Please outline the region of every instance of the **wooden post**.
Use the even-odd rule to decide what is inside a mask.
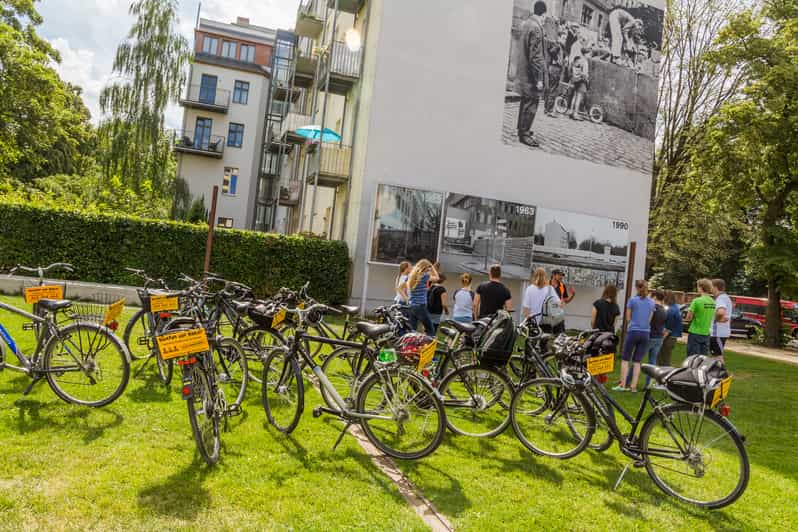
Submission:
[[[204,267],[204,272],[210,271],[210,263],[213,244],[216,215],[218,192],[219,187],[216,184],[213,188],[211,208],[208,223],[209,228],[208,231],[208,236],[206,245],[206,249]]]
[[[628,324],[626,318],[625,305],[632,296],[633,285],[634,281],[635,262],[636,250],[636,242],[631,242],[630,246],[627,269],[626,292],[624,303],[621,307],[621,312],[623,317],[622,324],[622,337],[625,337],[626,331]]]

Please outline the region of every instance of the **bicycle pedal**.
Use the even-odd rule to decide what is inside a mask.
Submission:
[[[638,460],[637,462],[636,460],[633,464],[635,468],[642,468],[646,466],[646,461],[642,460]]]
[[[241,415],[243,411],[240,405],[236,404],[232,405],[229,405],[227,409],[227,416],[229,417],[233,417]]]
[[[145,337],[138,337],[137,342],[138,345],[141,346],[148,346],[149,344],[149,338]]]
[[[312,412],[313,418],[318,418],[322,416],[323,415],[323,411],[321,406],[318,406],[314,408]]]

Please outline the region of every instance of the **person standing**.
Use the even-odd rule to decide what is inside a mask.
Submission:
[[[519,142],[531,147],[539,147],[539,142],[535,139],[532,128],[540,101],[541,92],[548,84],[548,75],[546,59],[543,24],[543,17],[547,10],[545,2],[538,0],[533,7],[533,15],[523,22],[520,27],[519,51],[516,57],[517,87],[521,97],[517,127]]]
[[[608,16],[608,21],[611,37],[610,45],[612,62],[623,65],[622,56],[631,49],[636,48],[636,44],[642,38],[644,27],[642,20],[635,18],[627,11],[621,8],[616,8],[611,11]]]
[[[690,324],[688,330],[687,355],[707,355],[709,350],[711,327],[713,319],[715,315],[715,302],[710,295],[713,289],[712,282],[708,279],[703,278],[697,282],[697,288],[699,296],[691,302],[686,319]]]
[[[512,313],[512,302],[510,290],[501,282],[501,269],[500,265],[491,265],[489,272],[489,280],[478,287],[474,301],[474,311],[475,319],[481,318],[495,314],[498,310],[505,310]]]
[[[605,287],[600,299],[596,300],[593,305],[591,320],[591,327],[600,331],[614,333],[616,332],[616,323],[617,319],[620,314],[620,310],[617,304],[617,290],[616,286],[608,283]]]
[[[434,283],[438,281],[439,275],[429,260],[422,259],[416,263],[411,271],[405,284],[406,289],[409,293],[409,313],[410,327],[411,331],[415,331],[420,321],[423,324],[427,335],[434,336],[435,329],[433,325],[427,308],[428,298],[428,283]]]
[[[718,358],[722,363],[725,362],[724,357],[725,344],[731,335],[731,317],[733,313],[733,303],[730,297],[726,293],[726,282],[722,279],[714,279],[712,282],[712,292],[715,299],[715,311],[711,327],[710,350],[710,354]]]
[[[563,72],[563,65],[565,60],[563,47],[565,40],[564,32],[562,36],[557,35],[554,40],[546,40],[547,58],[548,84],[544,87],[544,111],[546,115],[554,117],[558,116],[554,112],[555,102],[559,89],[559,85]]]
[[[664,294],[664,301],[667,311],[667,315],[665,323],[665,336],[656,363],[659,366],[671,366],[672,354],[674,346],[683,333],[682,318],[679,307],[676,303],[674,292],[670,290],[666,290]]]
[[[563,307],[569,303],[574,299],[576,293],[574,289],[569,287],[563,282],[564,272],[559,269],[555,269],[552,273],[550,283],[560,300]],[[563,322],[555,327],[552,332],[555,334],[563,333],[567,330],[564,319]]]
[[[653,298],[655,305],[653,313],[651,318],[649,343],[647,348],[649,364],[657,364],[658,356],[664,342],[665,336],[665,325],[668,313],[664,305],[664,292],[661,290],[655,290],[653,294]],[[651,377],[646,376],[646,386],[648,386]]]
[[[626,319],[629,325],[624,340],[620,375],[621,379],[618,385],[612,389],[616,391],[637,391],[637,383],[639,378],[641,361],[647,349],[650,338],[650,325],[655,306],[654,301],[648,297],[648,283],[644,280],[639,280],[635,283],[637,294],[628,301],[626,308]],[[629,381],[629,370],[630,362],[634,364],[630,383]]]
[[[470,323],[474,318],[474,307],[475,293],[472,288],[472,276],[467,273],[463,273],[460,277],[461,286],[453,295],[454,304],[453,308],[452,319],[459,322]]]
[[[409,299],[409,295],[407,291],[406,283],[411,269],[411,264],[407,261],[402,261],[399,266],[399,272],[395,280],[395,294],[394,303],[403,305],[407,305]]]
[[[441,273],[437,281],[432,284],[428,292],[428,310],[430,314],[431,321],[436,331],[441,322],[443,315],[448,314],[447,297],[446,288],[442,285],[446,280],[446,276]]]
[[[536,322],[540,325],[542,316],[544,303],[548,297],[552,297],[556,298],[556,304],[561,304],[559,297],[554,289],[548,282],[548,276],[544,268],[539,268],[535,270],[529,285],[525,290],[522,305],[523,318],[531,316],[535,318]]]

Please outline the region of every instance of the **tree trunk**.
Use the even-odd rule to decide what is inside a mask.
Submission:
[[[768,272],[767,276],[768,290],[768,302],[766,314],[765,333],[765,344],[770,347],[780,347],[781,330],[782,326],[781,311],[781,292],[773,272]]]

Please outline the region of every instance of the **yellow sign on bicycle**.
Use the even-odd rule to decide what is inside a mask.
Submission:
[[[615,353],[605,355],[592,357],[587,360],[587,369],[590,374],[595,376],[610,373],[614,370],[614,365]]]
[[[163,334],[156,337],[159,351],[163,360],[167,360],[187,356],[204,352],[210,349],[205,329],[203,328],[184,330]]]
[[[123,298],[109,306],[104,316],[102,324],[105,326],[115,321],[120,317],[125,305],[125,299]]]
[[[420,371],[430,363],[434,357],[437,347],[437,338],[419,350],[419,360],[417,370]]]
[[[722,381],[717,389],[715,389],[711,405],[711,409],[712,408],[716,407],[718,403],[725,399],[728,395],[730,387],[732,381],[732,377],[728,377]]]
[[[179,298],[175,296],[158,295],[156,296],[150,296],[150,312],[158,312],[175,311],[179,309]]]
[[[24,290],[25,298],[25,302],[28,304],[34,304],[43,299],[54,299],[56,300],[63,299],[63,287],[59,285],[42,285],[44,286],[29,287]]]
[[[286,308],[282,308],[272,317],[272,328],[276,328],[279,325],[284,322],[287,314]]]

